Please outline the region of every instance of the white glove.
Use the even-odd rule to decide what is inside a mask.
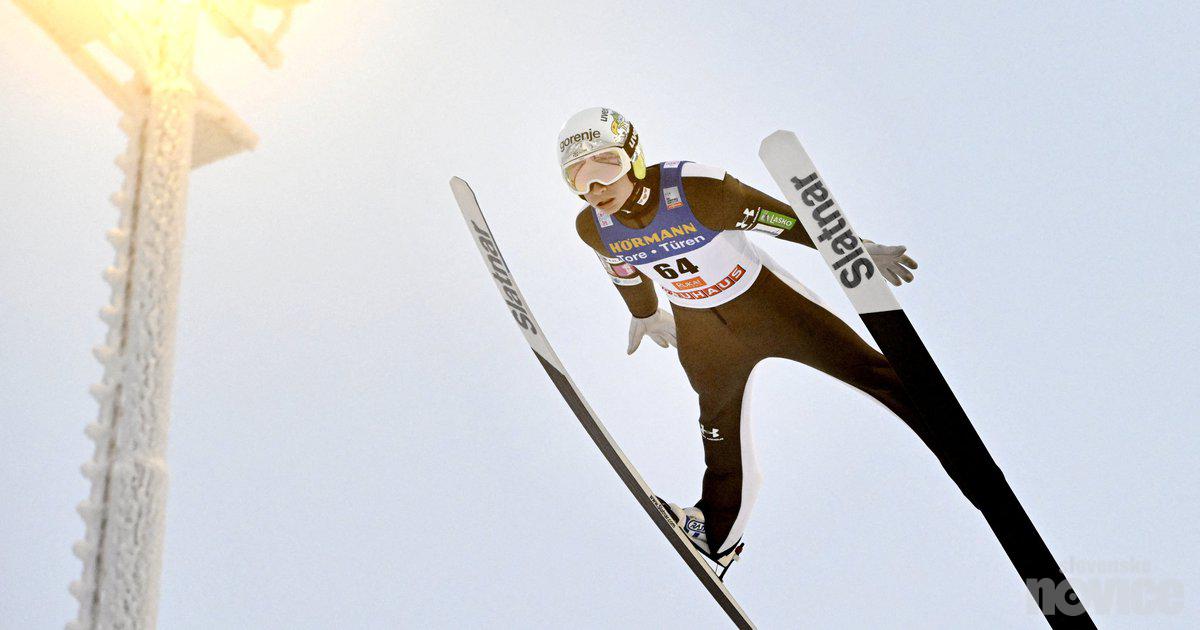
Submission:
[[[627,354],[631,355],[639,346],[643,335],[649,336],[655,343],[664,348],[676,345],[676,329],[672,315],[664,310],[659,310],[654,314],[644,318],[633,317],[630,327]]]
[[[904,282],[912,282],[914,277],[909,269],[916,269],[918,265],[915,260],[905,254],[906,246],[891,246],[881,245],[862,238],[866,251],[870,255],[876,266],[880,269],[883,276],[893,285],[899,286]]]

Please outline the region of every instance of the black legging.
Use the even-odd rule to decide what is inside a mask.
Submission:
[[[705,516],[709,546],[715,555],[738,541],[758,488],[760,478],[747,423],[742,423],[743,400],[752,370],[763,359],[773,357],[789,359],[808,365],[855,387],[876,399],[902,419],[935,455],[966,496],[979,508],[982,494],[1006,485],[995,464],[982,465],[968,453],[952,453],[940,447],[938,438],[915,409],[886,358],[857,335],[843,320],[788,286],[765,267],[751,288],[738,298],[717,307],[700,309],[672,306],[676,322],[679,358],[692,386],[698,394],[706,463],[701,500],[697,504]]]

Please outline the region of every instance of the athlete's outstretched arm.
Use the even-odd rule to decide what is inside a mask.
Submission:
[[[741,182],[722,170],[695,164],[686,164],[684,171],[685,191],[697,218],[707,227],[714,230],[753,230],[771,234],[777,238],[813,247],[811,239],[800,224],[791,206]],[[911,269],[917,269],[917,262],[906,254],[906,247],[882,245],[863,239],[864,246],[887,280],[897,286],[914,279]]]
[[[815,248],[807,233],[799,223],[790,205],[741,182],[721,169],[693,163],[685,164],[683,173],[685,192],[695,215],[705,226],[713,230],[752,230],[767,233],[781,239]]]

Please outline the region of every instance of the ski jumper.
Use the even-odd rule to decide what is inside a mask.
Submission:
[[[708,544],[715,556],[731,548],[742,537],[761,482],[748,415],[748,403],[755,366],[768,357],[791,359],[824,372],[872,396],[902,419],[933,452],[972,502],[977,501],[973,487],[996,477],[989,471],[972,470],[945,457],[924,420],[913,407],[886,358],[819,302],[818,298],[749,242],[744,232],[758,231],[813,247],[789,206],[734,179],[722,170],[693,163],[669,162],[649,167],[644,182],[651,192],[625,211],[606,216],[589,207],[580,212],[576,225],[579,236],[595,250],[634,317],[648,317],[658,309],[655,283],[666,293],[675,318],[679,361],[699,398],[700,422],[706,464],[700,500],[695,504],[705,515]]]

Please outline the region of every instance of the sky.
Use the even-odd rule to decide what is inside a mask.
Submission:
[[[559,179],[553,148],[561,122],[585,106],[613,106],[636,123],[650,162],[685,159],[720,166],[751,186],[780,196],[756,155],[760,139],[782,127],[796,132],[861,235],[884,244],[905,244],[920,264],[915,282],[895,292],[1000,466],[1102,628],[1188,628],[1200,625],[1200,565],[1195,311],[1200,170],[1200,12],[1194,3],[629,3],[426,3],[317,0],[297,10],[280,70],[268,70],[240,43],[205,34],[196,73],[261,135],[259,148],[195,170],[189,195],[168,461],[171,472],[159,628],[726,627],[727,620],[609,469],[536,362],[498,297],[446,185],[455,174],[471,182],[512,271],[556,351],[612,434],[658,494],[689,505],[698,498],[703,462],[695,398],[673,352],[648,344],[626,357],[627,310],[572,226],[579,204]],[[66,587],[82,570],[70,547],[84,532],[74,508],[89,492],[78,467],[92,455],[82,428],[98,414],[88,389],[102,374],[90,351],[106,333],[96,313],[109,297],[101,273],[113,257],[103,235],[117,220],[107,198],[122,182],[112,159],[125,149],[115,109],[11,3],[0,1],[0,629],[60,627],[77,613]],[[773,359],[760,370],[751,404],[764,484],[728,587],[761,628],[1044,628],[992,533],[903,423],[849,388],[802,365]],[[865,336],[866,332],[814,251],[757,234],[753,238]]]

